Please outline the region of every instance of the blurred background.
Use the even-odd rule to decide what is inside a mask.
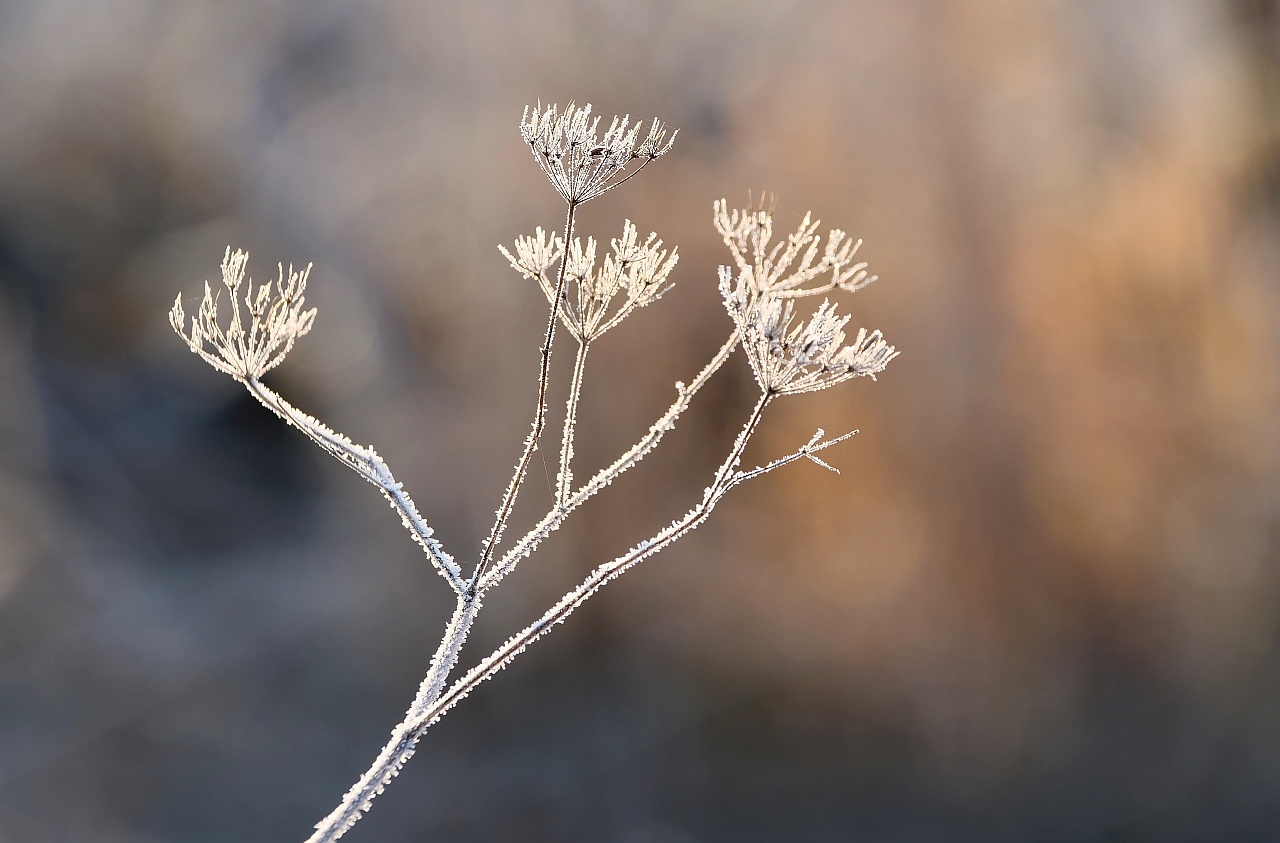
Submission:
[[[882,378],[775,404],[747,457],[752,465],[792,450],[818,428],[862,433],[829,454],[841,476],[801,463],[734,492],[704,528],[611,586],[438,725],[350,841],[1239,841],[1280,839],[1280,10],[1278,0],[1031,0],[544,2],[9,0],[0,6],[0,842],[301,840],[370,761],[413,695],[453,602],[378,494],[185,350],[164,317],[179,290],[191,306],[229,244],[248,249],[255,278],[310,261],[317,327],[267,380],[291,401],[384,455],[457,557],[473,559],[529,425],[545,299],[509,269],[494,245],[561,221],[563,208],[518,138],[525,103],[591,101],[601,112],[661,117],[681,130],[673,153],[584,210],[581,232],[609,238],[627,217],[681,248],[675,290],[597,344],[589,366],[576,468],[584,478],[640,436],[728,335],[714,271],[728,256],[710,224],[711,201],[775,191],[782,232],[806,212],[866,240],[862,255],[882,280],[843,303],[904,351]],[[601,562],[647,536],[695,503],[752,403],[756,386],[737,354],[653,456],[589,505],[490,599],[466,653],[476,661]],[[511,534],[543,514],[555,466],[536,461]],[[571,352],[557,355],[550,431],[558,431]]]

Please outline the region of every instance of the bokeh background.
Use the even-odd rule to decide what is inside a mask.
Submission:
[[[881,328],[903,352],[882,378],[775,404],[747,459],[754,464],[791,450],[819,427],[863,432],[830,454],[841,476],[800,464],[736,491],[703,529],[621,579],[442,721],[351,841],[1239,841],[1280,839],[1280,8],[1276,0],[1023,0],[542,2],[11,0],[0,5],[0,842],[300,840],[365,767],[412,696],[452,603],[380,497],[184,349],[164,318],[176,292],[195,297],[229,244],[249,249],[256,277],[310,261],[317,326],[269,380],[292,401],[385,455],[452,551],[472,559],[529,425],[544,299],[505,265],[494,244],[561,220],[562,208],[517,136],[523,104],[574,99],[680,126],[676,149],[634,182],[585,208],[582,231],[608,238],[626,217],[681,248],[676,289],[598,344],[589,367],[578,461],[582,477],[637,439],[728,334],[713,280],[726,254],[709,222],[712,199],[774,191],[782,230],[807,211],[866,240],[862,254],[882,280],[848,300],[857,324]],[[490,599],[468,652],[475,661],[599,563],[648,535],[696,501],[753,400],[755,384],[737,355],[653,456],[589,506]],[[514,530],[543,513],[550,483],[537,461]]]

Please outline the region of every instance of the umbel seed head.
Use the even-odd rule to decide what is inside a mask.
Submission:
[[[664,155],[671,149],[677,131],[666,137],[667,128],[655,118],[644,140],[639,141],[642,123],[630,124],[629,115],[613,118],[602,139],[598,136],[599,116],[592,117],[590,103],[580,109],[571,101],[561,113],[556,105],[526,107],[521,123],[521,135],[532,151],[541,168],[557,191],[569,204],[574,205],[593,199],[625,180],[624,171],[633,161],[642,160],[641,165]]]
[[[311,329],[317,312],[315,308],[304,310],[304,293],[311,265],[297,273],[291,266],[286,280],[282,264],[275,287],[269,281],[255,290],[251,279],[244,280],[248,254],[240,250],[233,252],[228,246],[221,267],[223,283],[229,294],[232,316],[226,329],[219,325],[219,302],[221,289],[214,293],[207,281],[197,314],[192,317],[189,334],[185,329],[186,319],[179,293],[170,312],[170,324],[194,352],[216,369],[241,380],[256,379],[283,361],[296,340]],[[242,283],[245,287],[244,303],[248,318],[247,326],[242,318],[238,294]]]
[[[564,254],[567,291],[562,298],[559,311],[563,325],[581,342],[590,342],[600,337],[636,309],[657,301],[671,286],[667,280],[679,259],[675,249],[669,255],[656,233],[650,233],[645,241],[639,241],[637,227],[627,219],[620,238],[611,238],[612,253],[604,256],[602,266],[596,267],[597,244],[594,238],[573,239],[566,255],[561,237],[548,235],[539,227],[533,236],[522,236],[515,241],[515,255],[499,244],[499,249],[515,269],[527,278],[537,280],[549,302],[555,301],[555,284],[546,271]]]

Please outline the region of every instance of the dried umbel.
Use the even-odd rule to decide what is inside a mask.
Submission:
[[[481,682],[491,677],[613,579],[701,525],[723,497],[739,484],[803,459],[835,471],[816,454],[854,435],[826,439],[822,429],[795,451],[751,470],[740,470],[741,458],[768,405],[780,396],[822,389],[855,377],[877,375],[897,353],[878,333],[861,330],[851,344],[844,343],[847,320],[826,300],[806,322],[795,322],[795,299],[838,290],[854,292],[874,280],[854,258],[859,244],[833,229],[822,247],[808,214],[795,233],[772,245],[772,213],[760,207],[730,211],[723,200],[714,204],[714,221],[736,265],[720,267],[720,289],[733,324],[720,349],[689,383],[676,382],[676,399],[638,442],[578,486],[572,471],[577,414],[588,351],[612,326],[665,293],[678,256],[651,233],[643,242],[629,220],[597,266],[597,241],[572,237],[577,206],[622,183],[672,148],[658,120],[640,142],[640,127],[616,117],[601,140],[589,106],[577,110],[572,104],[561,113],[554,107],[526,110],[520,131],[568,207],[563,234],[536,233],[516,240],[514,253],[499,247],[516,271],[538,282],[549,302],[546,333],[540,352],[536,407],[531,431],[469,576],[442,547],[404,488],[375,450],[355,443],[290,404],[260,381],[312,326],[316,311],[302,309],[308,269],[255,289],[244,279],[245,253],[227,251],[222,269],[232,308],[229,327],[218,325],[218,300],[209,287],[188,333],[179,296],[169,317],[190,348],[217,369],[238,379],[258,401],[310,437],[317,445],[378,487],[456,597],[456,605],[416,696],[384,748],[335,809],[317,825],[310,843],[338,840],[363,814],[408,760],[426,731]],[[487,593],[535,551],[576,509],[650,454],[710,379],[742,344],[762,392],[699,501],[669,525],[616,558],[599,563],[581,583],[461,677],[449,681]],[[563,323],[577,341],[577,354],[568,393],[554,503],[533,528],[503,551],[498,547],[544,427],[551,355],[557,323]],[[241,314],[239,292],[244,284],[247,325]]]
[[[819,259],[818,252],[821,238],[815,234],[821,222],[812,220],[807,212],[795,233],[770,247],[773,230],[772,212],[763,208],[729,209],[727,202],[722,199],[714,203],[714,220],[716,228],[731,251],[739,272],[739,280],[744,289],[755,294],[770,293],[783,298],[813,295],[837,289],[854,292],[876,280],[876,276],[868,276],[865,262],[853,262],[862,240],[852,241],[841,229],[832,229]],[[819,288],[803,289],[803,286],[828,273],[831,279]]]
[[[563,199],[572,205],[586,202],[619,185],[649,162],[667,153],[672,147],[676,133],[667,139],[665,126],[655,118],[644,140],[637,147],[643,123],[630,124],[628,116],[614,116],[602,139],[598,135],[599,116],[591,117],[591,104],[579,109],[571,101],[561,113],[556,106],[526,108],[521,124],[521,133],[542,169]],[[625,176],[624,172],[636,159],[641,162],[635,171]]]
[[[863,376],[876,377],[897,354],[893,346],[887,344],[878,330],[870,333],[860,328],[853,343],[846,346],[844,329],[851,317],[837,315],[835,305],[825,300],[808,321],[794,325],[794,303],[769,294],[756,298],[744,311],[739,306],[739,299],[724,289],[726,307],[743,332],[743,345],[757,382],[765,394],[786,395],[821,390],[853,378]]]
[[[202,302],[191,322],[190,334],[184,331],[185,315],[179,293],[170,312],[170,323],[192,350],[216,369],[239,379],[256,379],[283,361],[296,340],[311,330],[317,309],[304,310],[304,293],[311,265],[296,273],[291,265],[286,282],[282,265],[274,289],[270,282],[260,285],[255,291],[251,280],[245,281],[246,252],[227,248],[221,267],[223,283],[228,292],[231,306],[231,321],[225,329],[220,326],[218,308],[221,289],[215,294],[206,281]],[[238,295],[242,283],[245,287],[244,303],[248,317],[248,327],[243,324]]]
[[[566,257],[565,279],[574,289],[562,297],[560,315],[563,324],[579,342],[588,343],[598,338],[621,321],[635,309],[652,303],[670,288],[667,280],[679,259],[675,249],[668,255],[656,233],[650,233],[644,243],[639,243],[637,228],[627,219],[620,238],[611,239],[612,253],[604,257],[601,267],[596,267],[596,241],[588,236],[585,246],[575,238]],[[540,227],[534,235],[521,237],[515,242],[516,254],[512,255],[504,246],[498,247],[514,268],[526,278],[537,280],[550,303],[555,299],[555,282],[546,272],[561,257],[564,247],[563,241],[557,237],[548,238]],[[611,308],[620,293],[625,293],[615,309]]]

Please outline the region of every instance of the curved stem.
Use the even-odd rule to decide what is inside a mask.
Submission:
[[[427,554],[438,571],[450,584],[458,594],[465,591],[460,568],[444,550],[400,483],[396,481],[388,465],[373,449],[359,445],[288,403],[284,398],[254,378],[241,381],[255,398],[274,413],[304,433],[323,449],[378,487],[400,516],[405,527]]]

